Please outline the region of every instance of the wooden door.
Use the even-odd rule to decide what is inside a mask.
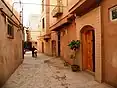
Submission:
[[[82,44],[83,48],[83,66],[84,64],[83,69],[85,70],[89,70],[94,72],[95,70],[95,45],[94,41],[95,43],[94,36],[94,31],[93,30],[90,30],[86,31],[86,32],[82,34],[82,38],[83,46]]]
[[[56,41],[52,41],[52,56],[56,56]]]
[[[87,69],[91,71],[93,71],[93,36],[92,31],[88,31],[86,34],[86,38],[87,50]]]
[[[42,53],[44,53],[44,42],[42,42]]]
[[[60,30],[59,32],[58,30],[58,56],[61,56],[61,35],[60,37],[61,34]]]

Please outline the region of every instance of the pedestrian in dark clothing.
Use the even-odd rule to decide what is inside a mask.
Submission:
[[[32,52],[32,57],[34,57],[34,51],[37,50],[33,45]]]

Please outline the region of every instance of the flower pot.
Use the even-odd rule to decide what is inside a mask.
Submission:
[[[75,72],[80,71],[80,67],[77,65],[71,65],[71,68],[73,72]]]

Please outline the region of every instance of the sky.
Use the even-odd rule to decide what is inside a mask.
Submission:
[[[28,19],[31,13],[32,14],[41,14],[41,5],[29,4],[23,4],[23,10],[24,8],[23,15],[24,21],[23,19],[24,23],[24,26],[27,26],[28,24]],[[41,4],[41,0],[22,0],[23,3],[34,3]],[[20,10],[20,5],[15,3],[14,5],[15,9],[16,7],[19,12]],[[17,2],[20,0],[13,0],[13,2]]]

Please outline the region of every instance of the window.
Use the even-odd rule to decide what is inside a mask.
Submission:
[[[111,21],[117,21],[117,6],[115,6],[111,8],[110,11],[110,17]]]
[[[57,5],[61,6],[62,4],[62,0],[57,0]]]
[[[12,22],[8,19],[7,28],[7,32],[8,38],[9,38],[13,39],[14,37],[14,30]]]
[[[5,24],[6,24],[6,15],[2,13],[0,14],[3,16]]]
[[[42,13],[44,10],[44,0],[42,0]]]
[[[63,36],[67,35],[68,31],[67,33],[67,29],[66,29],[61,32],[61,36]]]
[[[44,30],[45,26],[45,21],[43,17],[42,22],[42,27]]]

